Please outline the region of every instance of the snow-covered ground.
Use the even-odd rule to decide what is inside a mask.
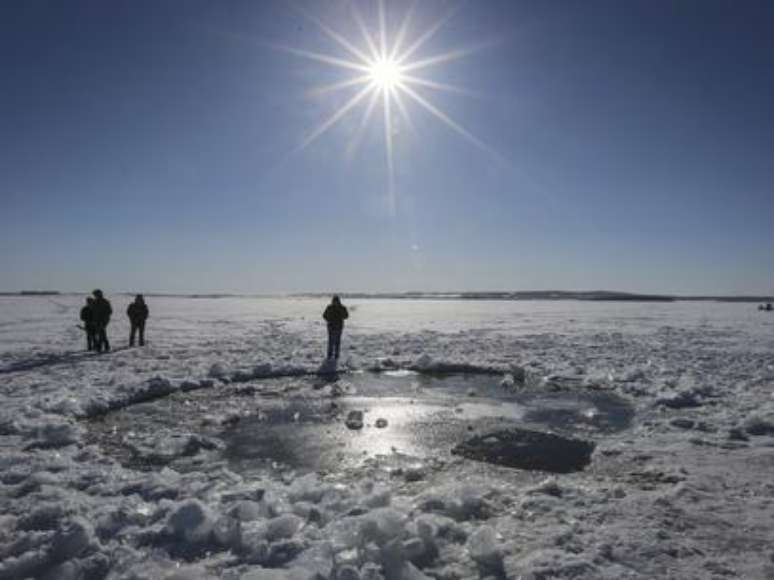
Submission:
[[[652,303],[359,300],[351,302],[338,383],[319,378],[326,335],[320,317],[325,302],[311,299],[151,298],[146,347],[127,349],[126,295],[111,297],[116,313],[108,331],[115,351],[104,356],[82,352],[86,342],[76,324],[82,297],[0,297],[0,578],[242,578],[246,579],[597,578],[773,578],[774,569],[774,314],[755,311],[755,305],[702,302]],[[363,462],[303,475],[289,469],[241,470],[223,454],[227,430],[250,419],[263,400],[341,400],[356,373],[408,369],[426,375],[447,371],[492,375],[493,400],[505,391],[611,391],[628,400],[636,412],[630,429],[588,435],[596,444],[591,464],[583,471],[559,475],[513,469],[451,456],[448,448],[407,468],[388,454],[365,454]],[[142,434],[141,449],[152,448],[170,461],[142,466],[127,460],[116,446]],[[105,435],[97,428],[121,413],[137,421],[136,430]],[[188,405],[187,421],[170,411],[174,405]],[[148,405],[148,413],[127,414],[133,405]]]

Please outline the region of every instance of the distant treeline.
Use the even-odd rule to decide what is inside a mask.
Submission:
[[[564,300],[597,301],[664,302],[687,301],[753,302],[774,302],[774,297],[748,296],[686,296],[651,294],[643,294],[602,290],[594,291],[562,291],[548,290],[546,291],[512,291],[446,292],[412,292],[390,293],[341,293],[342,298],[353,299],[392,299],[415,300],[514,300]],[[328,297],[330,293],[304,293],[294,295],[301,297],[323,298]]]
[[[0,292],[0,296],[52,296],[62,294],[58,291],[38,290],[24,290],[17,292]]]
[[[514,300],[574,300],[597,301],[652,301],[667,302],[676,301],[676,297],[664,295],[638,294],[609,291],[516,291],[512,292],[494,291],[479,291],[477,292],[438,292],[368,293],[341,293],[342,297],[350,299],[373,299],[440,300],[499,300],[503,301]],[[318,297],[324,297],[329,295],[324,293],[299,294],[299,296]]]
[[[416,291],[387,293],[345,292],[339,293],[343,298],[352,299],[442,300],[497,300],[502,301],[535,300],[621,301],[640,302],[708,301],[727,302],[774,303],[774,296],[711,296],[707,295],[687,296],[633,293],[601,290],[591,291],[570,291],[546,290],[544,291],[511,291],[445,292],[422,292]],[[280,294],[266,295],[253,295],[226,293],[199,293],[191,294],[169,293],[144,293],[148,297],[189,298],[198,299],[243,298],[280,298],[287,297],[328,299],[332,293],[315,292],[284,295]],[[64,293],[57,291],[25,290],[17,292],[0,292],[0,296],[52,296],[81,293]],[[133,295],[133,293],[117,292],[116,295]]]

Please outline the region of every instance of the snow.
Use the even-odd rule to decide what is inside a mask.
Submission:
[[[502,556],[498,544],[496,531],[490,526],[484,525],[475,530],[468,539],[467,544],[467,548],[471,558],[482,566],[496,570],[500,568],[502,564]]]
[[[432,578],[765,578],[774,576],[770,540],[774,535],[774,318],[744,303],[626,303],[366,300],[352,301],[339,363],[323,360],[326,336],[320,316],[324,300],[224,298],[220,299],[147,298],[151,311],[145,348],[127,349],[128,323],[119,315],[108,328],[115,351],[101,356],[83,352],[83,333],[75,327],[82,297],[0,297],[0,578],[40,578],[409,579]],[[619,432],[588,432],[596,444],[591,466],[580,472],[551,476],[450,457],[441,449],[434,461],[411,462],[393,455],[366,455],[358,466],[302,475],[291,470],[235,471],[218,434],[261,410],[263,398],[337,401],[358,391],[347,377],[374,370],[402,380],[445,372],[491,374],[494,391],[614,391],[636,407],[633,426]],[[153,437],[140,436],[143,424],[116,434],[126,457],[94,434],[90,425],[141,403],[149,406]],[[400,417],[364,414],[349,436],[358,438],[373,429],[386,436],[401,425]],[[172,397],[185,402],[184,413],[198,419],[201,431],[178,423],[160,403]],[[117,313],[129,296],[110,297]],[[487,402],[479,390],[470,405]],[[215,393],[227,403],[207,404]],[[295,420],[300,427],[309,419],[301,412]]]

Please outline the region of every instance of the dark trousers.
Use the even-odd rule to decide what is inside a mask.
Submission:
[[[85,329],[87,344],[87,350],[90,351],[95,350],[96,346],[96,339],[95,328],[91,326],[87,325]]]
[[[144,346],[144,335],[145,321],[131,322],[130,338],[129,343],[130,346],[134,346],[135,334],[138,333],[139,335],[139,346]]]
[[[102,352],[103,350],[106,352],[110,351],[110,346],[109,341],[107,337],[106,330],[106,326],[102,325],[96,327],[95,334],[95,342],[94,347],[97,352]]]
[[[328,352],[327,357],[330,358],[336,357],[334,358],[339,359],[340,344],[342,332],[343,329],[337,328],[332,328],[328,327]]]

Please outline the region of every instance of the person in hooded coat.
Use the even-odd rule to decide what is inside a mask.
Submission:
[[[110,346],[106,331],[108,325],[112,314],[112,308],[110,303],[104,296],[101,290],[97,289],[93,291],[94,300],[92,304],[93,320],[95,331],[95,348],[97,352],[110,352]]]
[[[129,345],[134,347],[135,333],[139,333],[139,346],[144,346],[144,335],[145,323],[149,315],[149,311],[142,295],[138,294],[133,301],[128,307],[126,312],[129,318],[131,327]]]
[[[86,334],[87,344],[87,350],[90,351],[94,350],[96,346],[96,328],[94,323],[93,306],[94,299],[91,297],[86,297],[86,303],[82,308],[80,312],[80,319],[83,323],[83,327]]]
[[[338,296],[333,296],[331,302],[326,308],[322,316],[326,320],[328,333],[328,346],[327,355],[328,359],[335,358],[339,358],[341,336],[343,331],[344,322],[348,317],[348,309],[342,305]]]

